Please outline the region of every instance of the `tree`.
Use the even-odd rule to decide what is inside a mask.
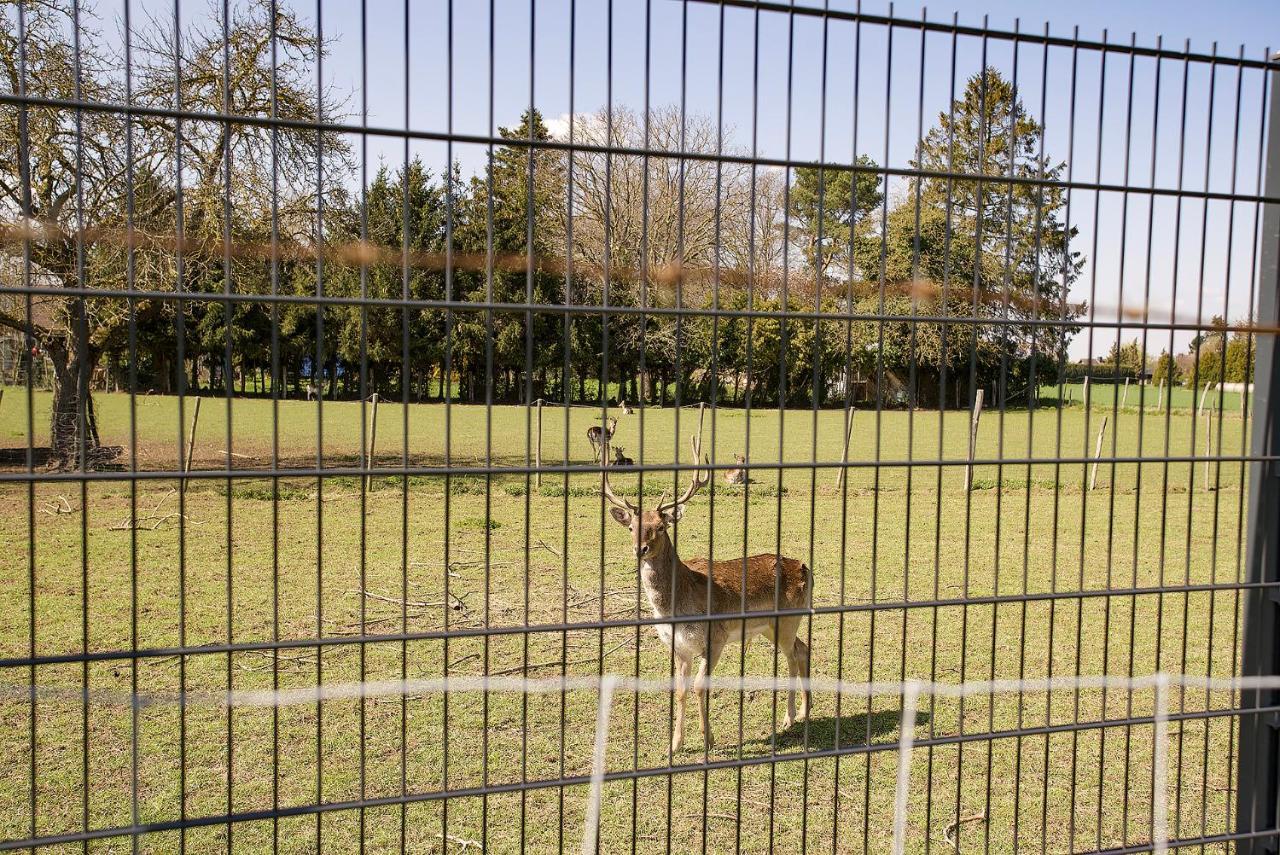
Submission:
[[[1152,382],[1158,387],[1166,383],[1173,384],[1179,383],[1181,379],[1180,370],[1174,357],[1167,351],[1162,351],[1156,362],[1153,373]]]
[[[463,298],[478,301],[553,303],[563,300],[564,280],[560,233],[560,214],[565,198],[563,162],[558,152],[517,142],[546,142],[551,136],[539,111],[525,111],[518,126],[500,129],[501,136],[513,143],[496,147],[483,174],[472,177],[454,233],[459,249],[483,262],[456,276]],[[505,375],[508,397],[523,397],[525,373],[560,365],[561,319],[550,314],[456,313],[455,329],[458,345],[454,353],[472,377],[478,378],[488,371],[495,384]],[[487,339],[493,338],[493,364],[488,366]],[[532,363],[526,365],[526,350],[534,342]],[[473,382],[468,393],[474,400],[478,393],[478,386]]]
[[[1225,381],[1231,383],[1253,383],[1253,368],[1256,361],[1256,336],[1245,332],[1236,331],[1232,335],[1227,345],[1226,354]]]
[[[1217,384],[1223,380],[1223,361],[1227,346],[1226,322],[1223,317],[1214,315],[1208,329],[1200,331],[1191,341],[1189,350],[1193,360],[1192,368],[1187,373],[1188,378],[1199,386],[1205,387]]]
[[[45,280],[69,290],[124,287],[128,277],[142,291],[171,288],[180,268],[185,291],[253,290],[266,280],[262,265],[228,265],[227,241],[270,233],[269,202],[274,187],[280,191],[278,225],[315,243],[322,238],[314,227],[316,172],[323,165],[332,180],[345,166],[345,146],[333,135],[232,123],[184,121],[179,137],[175,120],[105,111],[23,106],[0,113],[0,148],[17,155],[0,161],[0,221],[23,234],[22,262]],[[227,23],[202,19],[186,25],[176,45],[173,21],[160,16],[135,32],[133,103],[173,109],[176,90],[186,111],[316,120],[316,96],[307,70],[325,46],[289,11],[279,10],[273,22],[268,0],[238,5]],[[89,381],[105,351],[120,348],[132,324],[162,322],[176,311],[188,312],[195,327],[208,306],[146,298],[127,303],[77,294],[52,300],[47,323],[10,311],[0,313],[0,323],[24,333],[50,355],[55,375],[51,428],[51,463],[56,466],[91,465],[97,455],[98,439]],[[4,0],[0,44],[0,72],[13,88],[37,97],[107,103],[123,102],[122,57],[85,24],[88,13],[59,0],[21,5]],[[235,315],[206,324],[200,338],[241,321]],[[224,89],[223,56],[232,58]],[[18,16],[23,15],[24,42],[18,42]],[[335,117],[331,102],[324,118]]]
[[[885,290],[904,295],[913,311],[921,314],[975,318],[978,322],[941,323],[930,334],[947,340],[936,349],[937,361],[920,364],[921,371],[932,375],[945,368],[967,371],[970,360],[979,386],[998,377],[1013,364],[1031,362],[1030,357],[1062,354],[1071,335],[1068,327],[1047,327],[1029,322],[1039,319],[1072,320],[1085,308],[1068,302],[1067,296],[1084,263],[1081,254],[1070,246],[1077,232],[1062,221],[1067,192],[1057,182],[1066,166],[1041,153],[1043,128],[1024,108],[1013,86],[993,67],[970,78],[963,93],[921,140],[912,166],[923,171],[980,176],[984,178],[922,177],[911,181],[903,198],[890,213],[885,238]],[[982,324],[984,318],[1002,322]]]
[[[1122,344],[1118,342],[1113,343],[1107,355],[1099,359],[1095,364],[1101,368],[1110,368],[1117,377],[1125,376],[1134,377],[1139,377],[1146,368],[1146,356],[1138,339]]]
[[[803,263],[820,281],[825,281],[832,266],[845,271],[846,276],[852,276],[857,261],[878,257],[880,240],[873,233],[874,220],[870,216],[881,204],[880,174],[870,171],[812,167],[798,167],[789,195],[789,210],[791,238],[796,244]],[[876,164],[867,155],[858,157],[858,166],[873,170]],[[875,268],[859,270],[864,276],[876,274]]]

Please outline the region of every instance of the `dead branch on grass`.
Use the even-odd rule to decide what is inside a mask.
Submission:
[[[160,509],[177,492],[176,488],[170,488],[152,508],[146,514],[132,519],[125,517],[110,526],[109,530],[118,531],[122,530],[155,531],[165,522],[175,517],[186,518],[183,514],[177,511],[161,514]]]
[[[955,837],[960,825],[972,822],[984,821],[988,818],[984,811],[957,818],[948,823],[943,831],[943,841],[958,853],[958,842]]]
[[[75,511],[66,497],[62,495],[58,495],[55,500],[47,500],[42,502],[39,511],[55,517],[65,514],[73,514]]]
[[[568,666],[598,661],[634,643],[634,639],[629,639],[603,652],[599,657],[594,655],[570,660],[557,659],[517,666],[511,668],[490,672],[488,676],[504,676],[556,666]]]

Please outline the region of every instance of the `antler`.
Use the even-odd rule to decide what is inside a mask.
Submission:
[[[610,451],[608,438],[604,438],[601,456],[602,468],[602,480],[601,487],[603,496],[615,506],[626,510],[633,514],[639,514],[641,509],[619,496],[612,490],[609,480],[607,471]]]
[[[661,513],[673,510],[691,499],[696,492],[708,483],[709,477],[707,470],[695,469],[693,479],[681,496],[669,503],[664,503],[665,491],[656,510]],[[700,439],[697,435],[691,435],[691,445],[693,457],[693,463],[696,467],[701,456]],[[709,467],[709,460],[703,460]]]

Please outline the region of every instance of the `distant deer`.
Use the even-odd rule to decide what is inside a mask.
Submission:
[[[724,471],[724,479],[728,485],[739,485],[747,483],[748,479],[747,470],[741,467],[745,466],[746,460],[744,456],[735,452],[733,456],[738,467]]]
[[[613,435],[616,428],[617,418],[608,418],[606,427],[594,425],[587,429],[587,438],[593,449],[595,458],[598,462],[603,459],[601,452]]]
[[[711,562],[704,558],[679,559],[668,532],[682,517],[688,500],[710,480],[705,470],[697,470],[689,487],[675,501],[665,502],[665,491],[654,509],[646,511],[615,494],[609,483],[607,465],[602,475],[602,493],[612,506],[611,517],[629,530],[635,556],[639,560],[641,582],[655,617],[662,618],[711,614],[719,618],[654,626],[662,641],[673,648],[675,664],[675,718],[671,749],[674,753],[682,748],[686,683],[695,658],[703,657],[692,688],[700,710],[700,730],[709,749],[714,744],[709,719],[708,682],[726,643],[762,635],[772,641],[789,665],[788,703],[784,729],[808,717],[809,693],[805,687],[798,712],[795,697],[796,679],[809,679],[809,646],[798,637],[801,615],[733,617],[743,613],[806,609],[812,604],[813,575],[801,560],[770,554]],[[700,457],[700,441],[690,437],[695,467]]]
[[[624,449],[621,447],[614,447],[614,457],[611,465],[619,467],[629,467],[634,466],[634,459],[624,455]]]
[[[623,415],[630,415],[634,414],[634,409],[624,400],[620,401],[620,405]]]

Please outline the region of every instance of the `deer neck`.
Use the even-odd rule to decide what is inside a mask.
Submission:
[[[640,570],[642,583],[655,617],[665,617],[675,613],[674,604],[681,601],[684,589],[688,587],[688,570],[678,556],[669,536],[665,534],[655,539],[649,554],[642,560]]]

